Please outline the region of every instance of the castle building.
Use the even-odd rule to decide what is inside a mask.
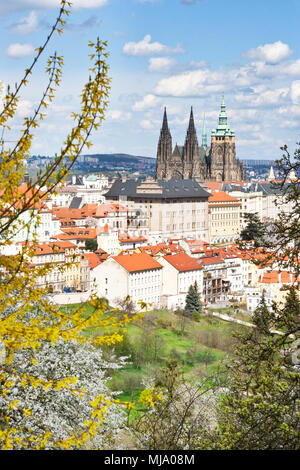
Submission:
[[[229,128],[228,123],[225,104],[223,96],[219,118],[218,126],[211,134],[211,145],[209,149],[207,142],[206,122],[204,117],[202,129],[202,139],[201,146],[199,146],[194,120],[193,109],[191,108],[190,118],[185,141],[184,146],[178,146],[172,147],[172,137],[168,125],[166,107],[164,111],[163,121],[159,139],[157,152],[156,175],[156,180],[185,179],[196,178],[201,181],[242,181],[244,178],[244,172],[242,163],[236,158],[235,137],[234,131]]]

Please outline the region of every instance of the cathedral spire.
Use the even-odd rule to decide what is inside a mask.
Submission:
[[[167,117],[166,107],[164,107],[164,113],[163,120],[162,129],[163,131],[167,131],[169,130],[168,126],[168,122]]]
[[[202,129],[202,146],[203,148],[207,148],[207,138],[206,125],[205,112],[204,115]]]
[[[226,126],[227,128],[227,117],[225,101],[224,96],[224,91],[222,97],[221,111],[219,115],[219,126]]]
[[[196,133],[194,121],[193,110],[192,106],[191,108],[190,117],[188,131],[190,133]]]
[[[196,130],[194,120],[193,112],[193,108],[191,107],[190,117],[189,121],[189,125],[187,131],[185,142],[184,151],[184,161],[189,163],[190,164],[193,160],[197,158],[199,154],[198,142]]]
[[[270,181],[270,182],[275,180],[275,176],[273,166],[271,166],[268,177],[268,181]]]
[[[170,131],[168,125],[166,108],[165,106],[164,111],[163,119],[157,150],[156,174],[156,179],[162,179],[166,177],[168,163],[171,157],[172,153],[172,139]]]

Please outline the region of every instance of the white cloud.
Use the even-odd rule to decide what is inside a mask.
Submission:
[[[291,105],[293,106],[280,107],[278,110],[278,114],[282,115],[286,115],[290,118],[291,117],[300,117],[300,107],[296,105]]]
[[[252,93],[244,94],[236,94],[235,98],[238,103],[242,103],[247,104],[251,106],[258,107],[270,105],[278,105],[287,98],[289,92],[289,88],[267,89],[268,88],[264,85],[252,88],[253,92]]]
[[[124,112],[120,110],[112,110],[107,113],[107,118],[111,119],[112,120],[122,121],[126,121],[130,119],[132,117],[132,113],[128,112]]]
[[[154,127],[153,121],[152,123],[150,120],[142,120],[140,123],[140,125],[142,128],[147,130],[154,129],[155,125]]]
[[[161,100],[154,95],[152,94],[148,94],[144,96],[144,97],[141,101],[137,101],[133,106],[132,109],[135,111],[142,111],[146,109],[155,107],[160,101]]]
[[[291,98],[294,104],[300,104],[300,82],[299,80],[297,81],[292,82],[291,87]]]
[[[19,102],[17,109],[17,115],[22,118],[27,116],[28,117],[30,116],[33,111],[33,104],[31,101],[27,100],[23,100]]]
[[[149,63],[148,70],[151,72],[155,72],[166,73],[170,71],[171,69],[177,62],[175,59],[168,57],[158,57],[156,58],[151,58],[149,59]]]
[[[38,19],[37,14],[33,11],[31,12],[30,12],[28,16],[23,18],[17,23],[13,25],[12,26],[12,31],[13,33],[22,34],[27,34],[32,32],[36,30],[37,28],[38,23]]]
[[[279,41],[273,43],[259,46],[255,49],[251,49],[245,53],[245,57],[256,60],[261,60],[267,63],[272,64],[276,64],[280,62],[290,56],[292,52],[288,44],[285,44]]]
[[[148,71],[152,72],[165,73],[174,73],[179,74],[188,71],[197,70],[206,66],[207,65],[205,61],[192,61],[185,63],[180,63],[173,58],[169,57],[153,57],[149,59]]]
[[[123,49],[123,53],[130,56],[146,56],[164,54],[174,54],[183,53],[184,51],[180,45],[173,49],[169,47],[158,42],[151,42],[151,35],[147,34],[140,42],[131,42],[125,43]]]
[[[166,96],[186,97],[189,96],[204,96],[208,93],[220,92],[224,90],[224,82],[224,75],[218,72],[213,72],[206,69],[201,70],[197,70],[176,75],[159,81],[154,91],[157,95]]]
[[[14,43],[16,44],[11,44],[5,52],[7,56],[14,58],[20,58],[32,55],[34,54],[34,48],[32,44],[24,44]]]
[[[287,119],[279,122],[279,127],[282,128],[298,128],[299,126],[299,122],[296,120],[291,120]]]
[[[60,0],[10,0],[8,1],[2,1],[0,4],[0,13],[3,14],[12,12],[17,11],[23,11],[35,9],[41,9],[56,8],[60,6]],[[76,9],[83,8],[99,8],[107,4],[108,0],[72,0],[72,8]]]

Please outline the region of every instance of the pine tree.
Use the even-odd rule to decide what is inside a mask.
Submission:
[[[201,313],[202,309],[200,298],[200,296],[198,290],[197,282],[195,280],[195,283],[189,287],[188,293],[186,297],[186,301],[185,310],[192,313],[192,312],[196,312]]]
[[[254,241],[255,246],[259,246],[265,232],[265,226],[260,220],[257,213],[246,213],[245,215],[244,213],[244,218],[247,223],[245,227],[241,232],[240,237],[241,235],[241,240],[246,241]]]
[[[98,249],[98,245],[97,240],[93,239],[86,239],[85,244],[85,246],[86,250],[93,251],[93,252],[97,250]]]
[[[210,441],[200,444],[210,448],[241,450],[300,449],[300,373],[295,368],[291,358],[291,350],[296,338],[299,337],[299,299],[293,306],[295,291],[291,289],[284,306],[280,311],[274,304],[272,309],[268,309],[263,298],[252,319],[256,328],[250,328],[238,334],[238,343],[234,357],[229,366],[229,391],[223,398],[220,413],[219,425],[215,434],[210,437]],[[277,329],[284,326],[284,331],[282,335],[270,332],[272,328]]]

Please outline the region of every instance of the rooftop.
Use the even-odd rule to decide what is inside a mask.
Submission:
[[[202,269],[202,267],[196,260],[185,253],[178,253],[180,254],[168,255],[164,256],[164,259],[170,263],[174,268],[181,272],[198,270]]]
[[[199,185],[199,183],[192,179],[186,180],[161,180],[153,181],[153,188],[157,187],[157,191],[151,189],[150,184],[152,181],[148,180],[144,181],[140,179],[136,180],[131,179],[129,180],[123,181],[119,179],[115,181],[110,189],[105,195],[106,199],[113,198],[119,198],[119,196],[126,196],[132,198],[138,198],[163,199],[186,198],[190,197],[195,198],[207,198],[211,195]],[[146,190],[141,190],[138,188],[147,182],[149,183],[149,192]]]
[[[156,269],[161,269],[162,267],[153,257],[146,253],[131,253],[133,254],[120,255],[112,257],[116,261],[129,272],[135,272],[151,270]]]
[[[212,197],[211,195],[208,200],[209,204],[212,203],[228,203],[226,202],[240,204],[240,200],[222,191],[213,191],[212,193]]]

